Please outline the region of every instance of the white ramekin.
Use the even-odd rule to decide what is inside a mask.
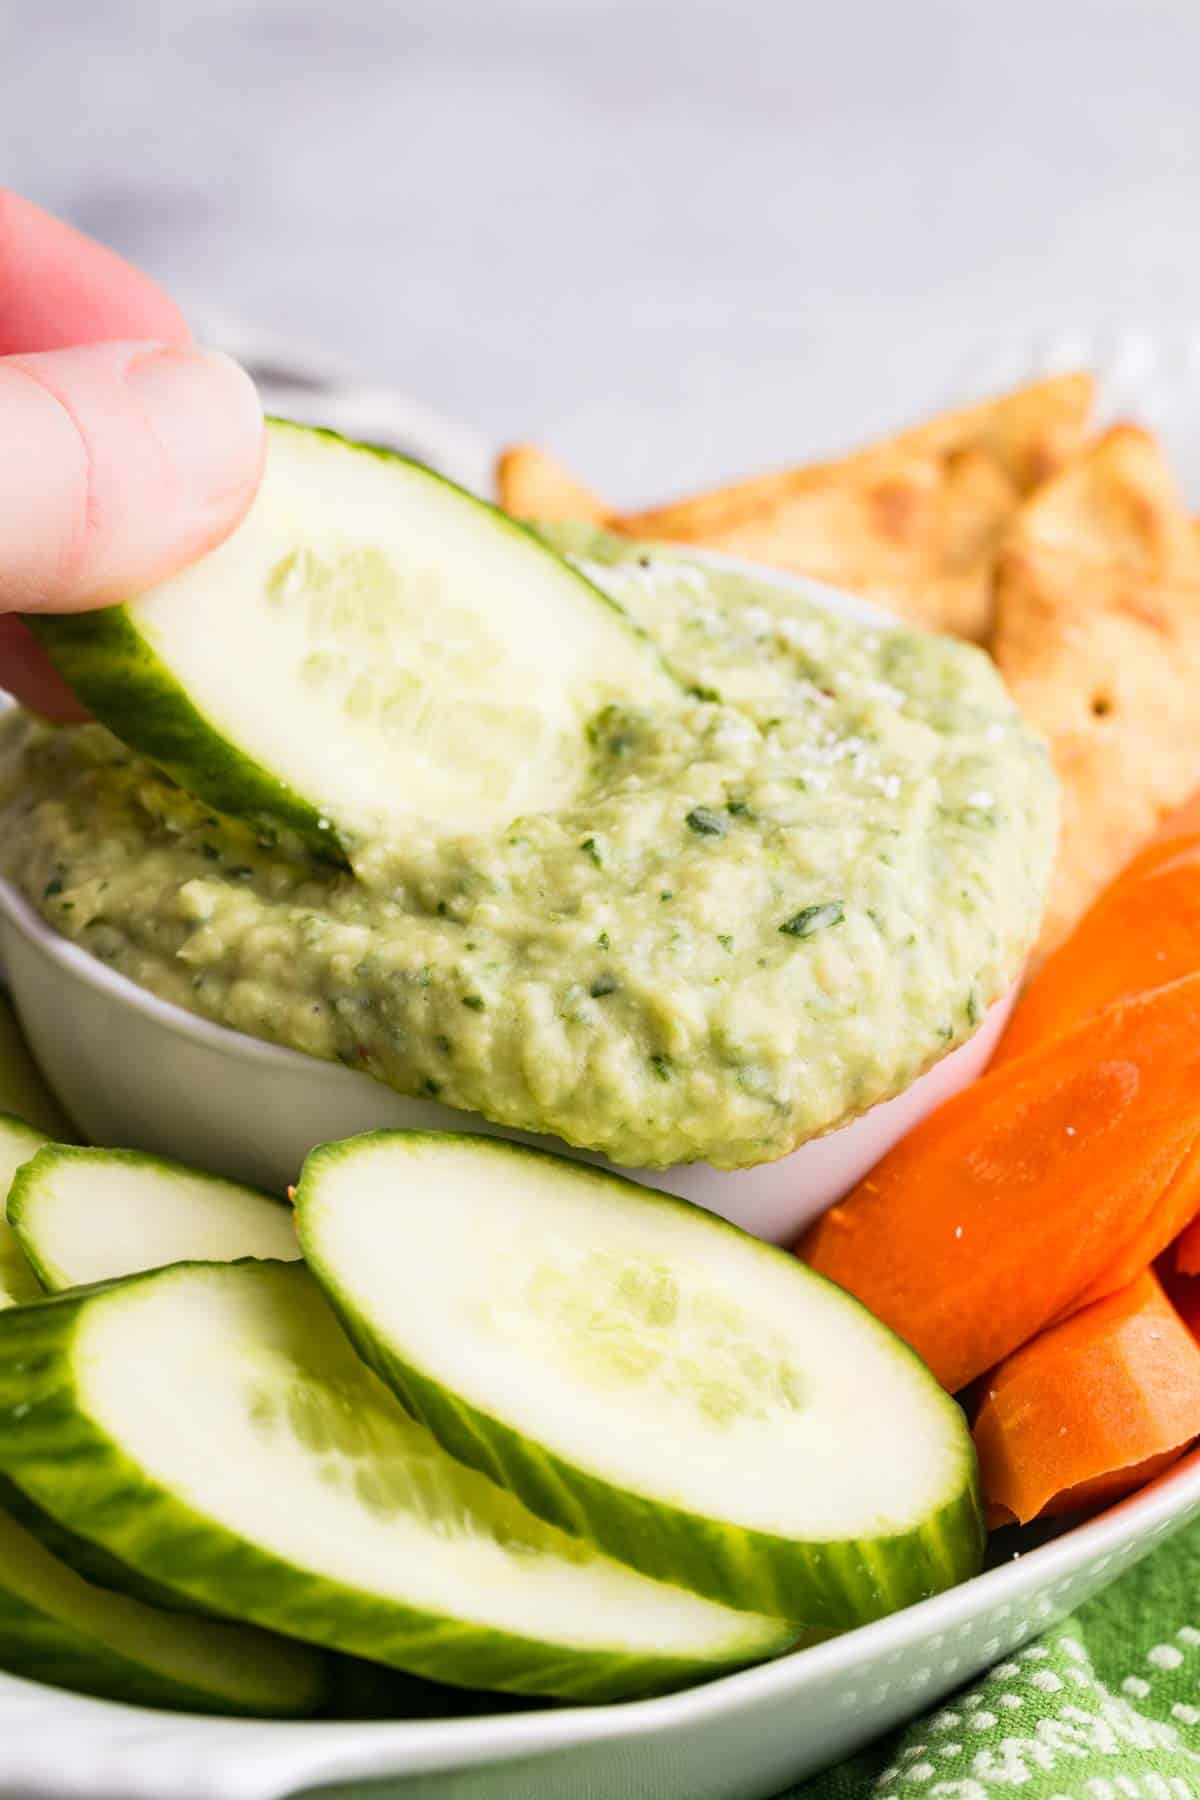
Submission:
[[[85,1135],[96,1143],[143,1148],[278,1191],[294,1180],[304,1156],[315,1144],[379,1127],[478,1132],[511,1137],[606,1166],[606,1160],[552,1139],[515,1131],[435,1102],[401,1096],[362,1074],[214,1025],[145,991],[52,931],[12,886],[0,880],[0,951],[21,1022],[40,1065]],[[775,1162],[731,1173],[697,1162],[660,1171],[620,1170],[641,1182],[691,1200],[774,1242],[790,1242],[925,1115],[982,1073],[993,1051],[1015,998],[1015,990],[986,1014],[974,1036],[930,1069],[904,1093]],[[887,628],[898,621],[880,607],[827,586],[712,552],[696,552],[697,560],[793,588],[829,611]]]
[[[294,1179],[305,1154],[315,1144],[380,1126],[482,1132],[521,1138],[570,1155],[582,1155],[556,1139],[530,1137],[434,1102],[400,1096],[363,1074],[211,1024],[152,995],[51,930],[9,883],[0,882],[0,950],[18,1014],[39,1064],[85,1136],[97,1143],[140,1147],[279,1191]],[[773,1163],[731,1173],[698,1162],[661,1171],[625,1170],[637,1180],[688,1198],[771,1240],[788,1243],[922,1117],[980,1074],[990,1056],[1012,1003],[991,1008],[976,1034],[899,1096]]]

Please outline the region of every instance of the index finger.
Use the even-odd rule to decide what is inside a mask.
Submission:
[[[173,346],[190,342],[189,327],[177,306],[153,280],[98,243],[9,190],[0,188],[0,355],[45,351],[107,340],[153,340]]]

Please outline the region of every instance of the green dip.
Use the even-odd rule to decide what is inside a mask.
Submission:
[[[499,834],[463,836],[446,820],[417,821],[404,840],[363,844],[352,874],[283,851],[246,826],[214,816],[97,726],[53,730],[17,712],[0,724],[0,867],[57,929],[154,993],[231,1027],[363,1070],[396,1088],[600,1151],[626,1165],[659,1166],[699,1159],[732,1169],[771,1160],[896,1093],[967,1036],[1015,978],[1038,927],[1055,840],[1055,785],[1043,746],[1020,720],[988,658],[963,643],[839,618],[786,586],[568,527],[555,536],[653,637],[692,693],[663,714],[612,706],[591,723],[591,773],[569,812],[519,818]]]

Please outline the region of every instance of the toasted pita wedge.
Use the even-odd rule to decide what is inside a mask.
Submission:
[[[507,448],[499,457],[496,468],[496,480],[499,505],[512,516],[522,520],[575,521],[604,526],[613,511],[606,502],[580,482],[560,463],[536,445],[519,444]]]
[[[1023,495],[1079,448],[1092,399],[1091,377],[1074,374],[1050,378],[969,408],[948,413],[843,459],[759,477],[654,510],[620,516],[545,453],[532,446],[515,446],[502,456],[497,473],[501,504],[517,517],[579,520],[607,526],[630,536],[694,544],[820,579],[878,601],[917,625],[982,640],[992,627],[994,558]]]
[[[727,513],[720,524],[709,514],[696,534],[677,525],[665,530],[639,526],[635,535],[687,541],[822,580],[877,601],[918,625],[974,638],[983,638],[991,622],[994,553],[1019,504],[1019,492],[998,461],[988,451],[969,449],[947,455],[855,459],[802,481],[797,478],[788,497],[777,497]],[[616,528],[629,533],[630,521],[621,518]]]
[[[1164,816],[1200,785],[1200,548],[1158,444],[1146,432],[1119,425],[1025,504],[999,560],[993,654],[1025,716],[1047,736],[1063,788],[1063,838],[1038,953],[1052,949]]]
[[[1025,503],[1013,535],[1014,542],[1036,542],[1039,546],[1113,565],[1132,568],[1155,577],[1191,579],[1200,567],[1200,533],[1186,512],[1161,445],[1148,431],[1123,423],[1112,428]]]
[[[902,434],[894,443],[911,451],[946,455],[967,447],[990,451],[1024,494],[1031,491],[1062,468],[1081,449],[1094,401],[1095,381],[1089,373],[1074,372],[1045,378],[981,403],[941,415]]]
[[[986,453],[1021,492],[1027,492],[1058,469],[1080,448],[1095,393],[1090,375],[1074,373],[1048,378],[976,405],[942,414],[889,439],[879,441],[843,459],[767,474],[655,509],[623,515],[617,523],[628,535],[710,544],[748,515],[771,521],[781,510],[813,493],[869,486],[886,479],[896,469],[951,457],[967,450]]]
[[[1090,376],[1069,375],[1046,380],[974,407],[943,415],[841,460],[772,474],[654,510],[617,517],[611,525],[630,536],[697,544],[822,579],[880,601],[916,624],[982,639],[991,627],[994,556],[1024,493],[1077,450],[1093,397]]]
[[[974,406],[939,415],[896,436],[871,444],[843,459],[770,474],[659,509],[623,517],[624,528],[656,536],[697,525],[704,529],[718,528],[733,514],[769,503],[778,505],[811,488],[859,483],[877,479],[893,467],[927,459],[944,459],[965,451],[986,452],[1023,493],[1055,473],[1080,447],[1092,403],[1094,384],[1087,374],[1073,374],[1047,379]]]

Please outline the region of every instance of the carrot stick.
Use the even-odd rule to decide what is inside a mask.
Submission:
[[[1190,1445],[1186,1443],[1140,1462],[1081,1483],[1062,1494],[1041,1510],[1043,1517],[1100,1510],[1145,1486],[1178,1462]],[[997,1529],[1000,1525],[1015,1522],[1001,1506],[987,1508],[989,1529]]]
[[[1047,961],[1022,998],[994,1060],[995,1067],[1088,1018],[1107,1005],[1200,969],[1200,798],[1176,814],[1097,901],[1072,934]],[[1183,1163],[1138,1236],[1125,1244],[1074,1303],[1082,1306],[1120,1288],[1149,1266],[1200,1213],[1200,1144]],[[1192,1253],[1200,1273],[1200,1226]]]
[[[1200,1273],[1200,1229],[1193,1231],[1195,1268],[1182,1268],[1178,1261],[1179,1249],[1193,1226],[1200,1227],[1200,1144],[1199,1139],[1189,1151],[1139,1231],[1123,1246],[1080,1295],[1073,1305],[1084,1306],[1125,1286],[1156,1261],[1175,1242],[1176,1269],[1183,1274]]]
[[[1097,1505],[1133,1490],[1174,1461],[1200,1434],[1200,1346],[1168,1299],[1156,1277],[1147,1270],[1131,1284],[1046,1331],[1001,1364],[990,1379],[973,1429],[985,1498],[992,1523],[1022,1522]]]
[[[1023,995],[992,1063],[996,1067],[1084,1020],[1110,1004],[1200,970],[1200,833],[1154,839],[1101,895],[1062,945],[1048,958]]]
[[[1200,1133],[1200,974],[1124,1002],[991,1073],[932,1114],[884,1158],[854,1192],[817,1222],[796,1248],[810,1265],[853,1293],[915,1349],[949,1391],[957,1391],[1009,1355],[1069,1308],[1140,1233]]]

